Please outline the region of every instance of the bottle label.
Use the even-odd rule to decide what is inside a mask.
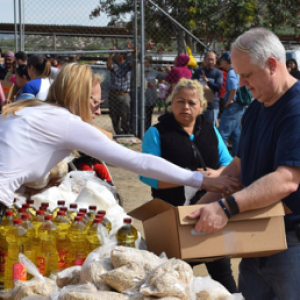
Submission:
[[[66,263],[67,255],[69,251],[58,251],[59,260],[58,261],[58,269],[62,269],[66,268]]]
[[[37,257],[36,260],[36,265],[41,275],[45,276],[46,262],[45,258],[43,257]]]
[[[119,242],[118,245],[121,246],[135,248],[135,242],[129,243],[123,242]]]
[[[82,266],[86,258],[76,258],[74,261],[74,266]]]
[[[15,263],[14,265],[13,263],[13,283],[18,280],[22,281],[26,281],[27,279],[27,270],[25,266],[23,264],[19,263]]]
[[[8,253],[2,252],[0,254],[0,274],[4,274],[5,273],[5,269],[6,259],[8,255]]]

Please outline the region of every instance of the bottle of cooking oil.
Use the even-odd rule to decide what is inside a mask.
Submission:
[[[66,207],[60,207],[60,211],[64,211],[65,213],[65,215],[64,216],[67,221],[71,224],[73,220],[72,219],[68,212],[68,208]]]
[[[24,204],[22,204],[22,208],[25,208],[26,212],[24,213],[29,214],[30,218],[34,217],[34,214],[30,212],[30,204],[26,203]]]
[[[12,207],[12,209],[14,213],[14,216],[15,218],[18,213],[18,208],[20,208],[16,205],[17,199],[14,199],[14,203]]]
[[[28,239],[27,235],[27,231],[22,227],[22,219],[14,219],[14,226],[7,231],[6,240],[8,244],[8,255],[6,259],[4,289],[10,289],[14,287],[14,283],[16,280],[27,281],[27,271],[25,267],[19,262],[18,257],[19,253],[23,253],[24,249],[25,249],[25,245]]]
[[[30,215],[28,214],[22,214],[22,227],[27,230],[27,235],[28,239],[25,244],[24,252],[23,252],[25,256],[29,259],[35,264],[36,262],[36,253],[34,247],[34,239],[36,231],[30,220]],[[30,279],[33,277],[30,278],[29,273],[28,275],[28,279]]]
[[[97,206],[95,206],[91,205],[90,207],[89,205],[89,212],[88,210],[87,214],[92,221],[93,221],[93,220],[95,217],[97,213]]]
[[[15,219],[20,219],[21,221],[22,216],[21,215],[25,213],[26,213],[26,209],[24,208],[18,208],[18,213],[16,214]]]
[[[78,210],[77,211],[78,205],[74,203],[72,203],[72,205],[71,203],[69,207],[71,208],[68,210],[68,214],[71,216],[72,220],[73,221],[77,214]]]
[[[45,215],[45,220],[41,227],[39,228],[38,232],[40,239],[40,248],[37,254],[36,263],[37,268],[38,268],[40,273],[44,276],[49,277],[50,273],[58,268],[58,254],[56,248],[56,242],[58,230],[57,226],[52,222],[52,215]]]
[[[88,230],[89,219],[86,218],[86,213],[82,212],[78,212],[77,215],[77,216],[81,217],[83,222],[87,228],[87,232]]]
[[[87,239],[89,243],[89,250],[90,252],[97,248],[101,246],[101,243],[98,235],[101,230],[99,227],[103,227],[102,222],[102,218],[96,218],[93,220],[93,224],[91,227],[88,232]]]
[[[42,225],[44,222],[44,210],[38,210],[36,211],[36,215],[32,220],[32,222],[31,222],[35,229],[35,235],[33,241],[34,249],[36,254],[38,253],[40,246],[40,238],[38,234],[38,230]]]
[[[5,269],[7,254],[8,256],[8,244],[6,240],[6,235],[8,230],[14,226],[14,213],[12,210],[8,210],[7,212],[6,210],[6,214],[2,221],[1,225],[0,234],[0,283],[2,288],[4,288]]]
[[[36,214],[36,210],[34,206],[34,200],[28,199],[27,198],[26,203],[30,205],[29,210],[30,213],[35,216]]]
[[[106,211],[104,210],[99,210],[97,213],[97,215],[103,215],[103,219],[102,223],[106,228],[108,232],[109,234],[112,229],[112,225],[111,223],[106,216]]]
[[[78,216],[76,216],[73,223],[70,228],[69,232],[70,244],[70,250],[67,256],[67,267],[69,267],[77,265],[82,265],[84,262],[88,253],[86,237],[87,232],[86,227],[82,220],[82,217]]]
[[[60,208],[65,206],[65,201],[63,200],[58,200],[57,203],[57,207],[52,211],[53,219],[54,221],[55,217],[56,219],[57,213],[60,209]]]
[[[83,220],[85,223],[87,227],[87,230],[89,230],[89,229],[92,224],[91,219],[88,215],[87,213],[87,209],[85,208],[80,208],[79,211],[81,213],[85,213],[84,220]]]
[[[50,209],[49,208],[49,203],[47,202],[42,202],[41,204],[41,208],[44,207],[45,208],[44,211],[45,212],[44,215],[52,215],[52,213]]]
[[[123,226],[117,231],[117,235],[116,236],[118,241],[118,245],[120,246],[124,246],[128,247],[135,248],[135,241],[137,240],[138,236],[136,228],[131,224],[132,222],[133,221],[129,218],[124,218],[123,222]]]
[[[70,228],[71,224],[65,217],[65,211],[61,210],[57,212],[57,216],[53,221],[53,222],[58,228],[58,235],[56,244],[56,248],[58,253],[59,258],[58,265],[58,271],[63,271],[66,267],[67,261],[66,261],[70,248],[70,239],[68,236],[68,232]]]

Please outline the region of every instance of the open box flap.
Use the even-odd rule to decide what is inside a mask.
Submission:
[[[174,208],[173,206],[166,202],[162,200],[158,199],[154,199],[150,201],[135,209],[128,213],[128,215],[138,220],[143,221],[144,221],[170,209]]]
[[[228,222],[239,221],[248,220],[252,220],[268,218],[278,216],[284,216],[285,214],[284,208],[282,203],[280,202],[267,207],[242,213],[231,217]],[[186,216],[188,215],[194,211],[206,205],[194,205],[192,206],[182,206],[178,207],[178,211],[179,221],[180,225],[188,225],[195,224],[198,219],[190,219]]]

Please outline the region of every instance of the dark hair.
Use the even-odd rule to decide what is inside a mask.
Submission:
[[[51,65],[50,61],[44,56],[39,54],[38,55],[34,55],[30,56],[27,63],[28,65],[28,67],[33,66],[35,69],[35,74],[37,77],[44,78],[50,77],[51,73]]]
[[[216,57],[216,55],[214,51],[210,50],[208,50],[205,54],[204,59],[207,59],[205,58],[209,55],[207,54],[214,53],[215,55]]]
[[[292,59],[289,59],[286,63],[287,66],[289,62],[293,62],[296,66],[293,70],[292,68],[292,71],[298,71],[299,70],[298,67],[297,61],[295,59],[291,58]]]
[[[28,74],[28,69],[27,65],[20,65],[17,69],[16,67],[16,72],[19,76],[19,77],[23,78],[23,76],[26,76],[27,79],[30,80],[30,78]]]
[[[26,62],[28,58],[27,54],[23,51],[20,51],[15,54],[15,58],[18,59],[23,60],[21,61]]]

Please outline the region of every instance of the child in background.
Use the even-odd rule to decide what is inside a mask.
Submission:
[[[166,97],[168,90],[168,85],[166,84],[164,79],[160,79],[162,80],[159,80],[158,89],[159,89],[158,102],[158,112],[160,113],[161,111],[162,103],[166,104],[165,103]]]

